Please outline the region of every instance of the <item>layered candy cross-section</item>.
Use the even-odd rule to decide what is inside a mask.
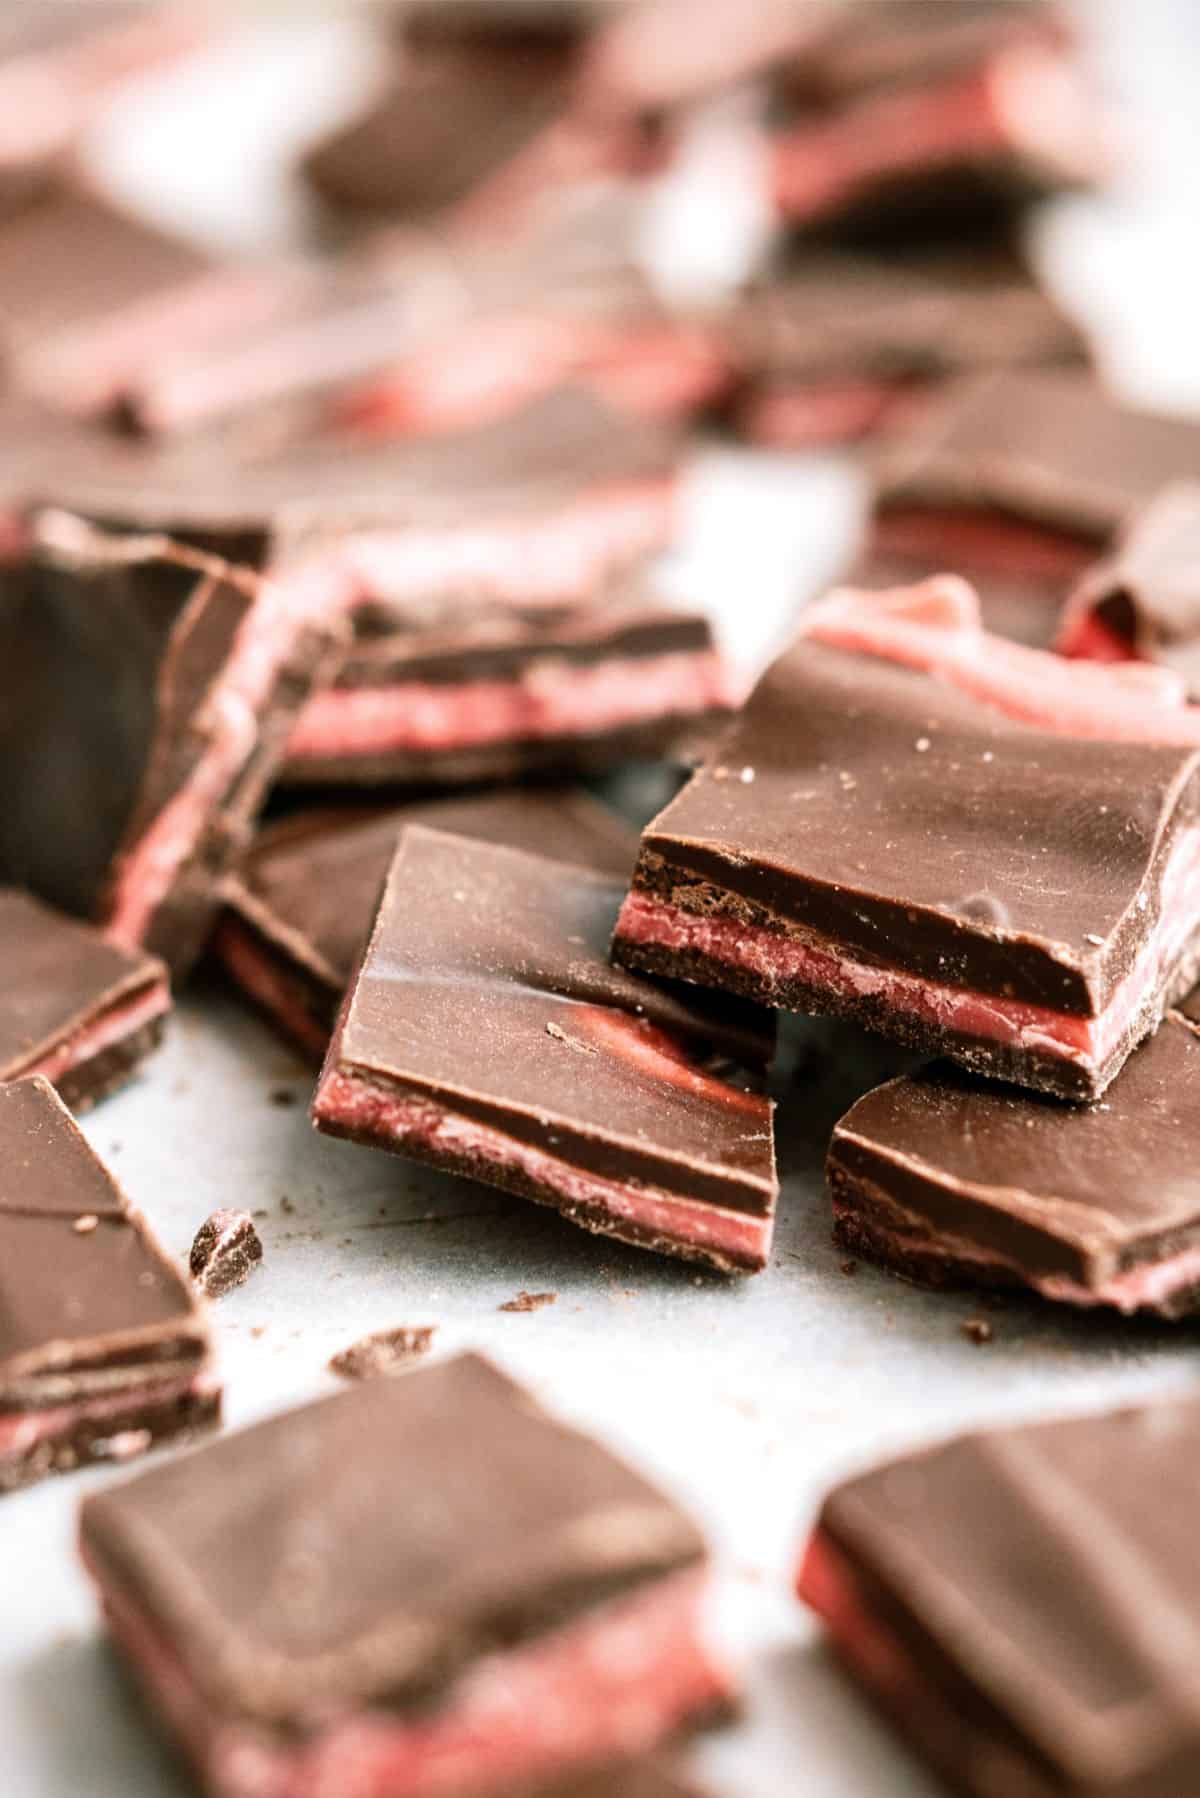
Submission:
[[[805,632],[765,675],[737,726],[677,799],[646,830],[634,884],[617,924],[614,953],[628,967],[717,986],[790,1009],[854,1017],[918,1049],[947,1054],[976,1070],[1077,1099],[1097,1097],[1170,1002],[1191,988],[1200,956],[1200,711],[1185,704],[1181,684],[1164,670],[1074,663],[986,635],[967,584],[949,576],[891,594],[836,593],[809,613]]]
[[[707,1555],[698,1529],[678,1507],[598,1443],[549,1417],[529,1394],[483,1359],[466,1355],[289,1412],[85,1501],[81,1542],[115,1638],[146,1694],[215,1798],[369,1792],[377,1798],[490,1798],[648,1753],[679,1730],[719,1716],[731,1698],[731,1677],[704,1637]]]
[[[758,1009],[671,991],[610,966],[606,951],[626,882],[579,867],[410,825],[401,837],[369,942],[331,1042],[311,1113],[318,1129],[475,1177],[554,1208],[584,1227],[733,1272],[756,1272],[768,1259],[776,1192],[770,1101],[733,1077],[729,1061],[762,1065],[773,1037]]]
[[[13,1490],[56,1472],[138,1454],[158,1443],[212,1425],[220,1414],[220,1389],[211,1370],[205,1319],[184,1274],[159,1246],[144,1218],[132,1209],[44,1077],[0,1084],[0,1492]]]

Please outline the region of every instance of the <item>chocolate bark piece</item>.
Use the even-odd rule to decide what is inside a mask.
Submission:
[[[49,1079],[65,1102],[77,1111],[86,1109],[122,1084],[160,1041],[171,1001],[166,969],[157,959],[137,949],[127,950],[18,889],[0,888],[0,1082],[40,1074]]]
[[[880,460],[876,507],[883,522],[908,513],[947,518],[993,516],[1064,534],[1084,545],[1104,544],[1131,513],[1171,481],[1190,477],[1200,465],[1200,422],[1133,410],[1114,400],[1093,377],[1068,372],[1026,371],[983,376],[953,388],[908,439],[898,443]],[[945,535],[948,556],[955,545],[951,529]]]
[[[776,1192],[770,1102],[723,1076],[713,1057],[764,1058],[771,1050],[761,1013],[724,1012],[611,967],[605,953],[625,883],[588,870],[412,825],[400,839],[366,951],[331,1042],[311,1111],[317,1129],[478,1178],[557,1209],[574,1222],[643,1246],[706,1262],[724,1271],[754,1272],[767,1262]]]
[[[1115,660],[1142,659],[1172,669],[1186,681],[1191,697],[1200,699],[1200,484],[1181,482],[1168,487],[1128,521],[1113,555],[1086,573],[1068,600],[1056,644],[1061,653]]]
[[[221,1393],[210,1371],[206,1321],[184,1277],[92,1151],[48,1081],[37,1075],[0,1086],[0,1492],[13,1490],[47,1475],[99,1460],[119,1459],[217,1420]]]
[[[353,1780],[395,1798],[433,1789],[489,1794],[639,1753],[728,1700],[729,1680],[701,1640],[696,1609],[708,1583],[704,1541],[688,1516],[601,1445],[547,1415],[529,1394],[488,1362],[471,1354],[358,1387],[258,1425],[86,1501],[80,1514],[83,1554],[100,1589],[113,1633],[155,1708],[165,1712],[207,1789],[223,1798],[245,1798],[266,1773],[298,1797]],[[541,1726],[551,1692],[572,1718],[569,1730]]]
[[[343,1378],[356,1381],[388,1375],[406,1368],[415,1360],[430,1352],[437,1326],[401,1326],[368,1334],[332,1356],[328,1364],[330,1371]]]
[[[566,776],[598,772],[638,755],[663,754],[686,727],[718,717],[734,705],[736,685],[705,616],[641,593],[634,582],[575,605],[519,607],[470,595],[459,605],[448,599],[432,617],[428,606],[390,606],[388,628],[362,628],[333,685],[312,698],[289,739],[283,778],[294,785],[452,785],[549,773]],[[387,553],[408,561],[408,545],[397,539]]]
[[[214,937],[213,950],[235,981],[304,1051],[323,1057],[339,1006],[374,917],[378,897],[403,827],[413,822],[536,852],[552,845],[562,857],[620,876],[631,871],[637,847],[633,833],[613,814],[581,790],[529,787],[426,800],[384,809],[310,808],[263,829],[225,891],[225,911]]]
[[[0,763],[9,800],[0,819],[0,871],[75,914],[96,916],[114,941],[159,953],[176,975],[185,971],[202,946],[219,903],[219,880],[248,840],[252,820],[281,759],[287,731],[316,677],[331,670],[331,655],[342,639],[347,595],[335,584],[310,578],[273,583],[160,538],[113,538],[61,513],[40,518],[33,543],[0,573],[0,624],[7,698],[0,730]]]
[[[889,258],[815,254],[749,294],[727,323],[732,358],[740,377],[734,400],[735,418],[749,437],[781,447],[850,439],[907,423],[954,376],[983,369],[1068,364],[1083,359],[1082,336],[1012,258]]]
[[[1191,1789],[1200,1770],[1200,1731],[1192,1702],[1195,1586],[1188,1550],[1200,1408],[1193,1394],[1144,1407],[967,1435],[880,1466],[835,1488],[823,1505],[800,1570],[799,1595],[824,1619],[843,1665],[903,1735],[964,1798],[1005,1790],[1093,1798],[1176,1793]]]
[[[1160,671],[1103,669],[986,637],[968,587],[950,577],[894,594],[836,594],[806,614],[805,632],[767,673],[714,757],[646,830],[633,888],[617,926],[613,951],[625,966],[723,988],[794,1010],[850,1016],[920,1050],[948,1055],[977,1071],[1076,1099],[1099,1097],[1135,1045],[1196,979],[1200,950],[1192,871],[1200,848],[1200,717]]]
[[[204,1221],[194,1238],[189,1257],[189,1271],[200,1290],[209,1298],[218,1297],[244,1283],[263,1258],[263,1247],[253,1220],[247,1212],[219,1208]]]
[[[836,1126],[826,1164],[839,1243],[925,1283],[1027,1287],[1051,1300],[1179,1317],[1200,1304],[1200,1175],[1193,1126],[1200,1083],[1200,1041],[1173,1012],[1130,1057],[1100,1106],[1074,1107],[937,1068],[890,1082],[861,1098]]]

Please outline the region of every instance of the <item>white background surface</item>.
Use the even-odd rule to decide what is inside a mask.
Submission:
[[[932,1798],[933,1784],[877,1726],[838,1675],[789,1592],[796,1550],[823,1490],[846,1470],[887,1452],[980,1421],[1100,1406],[1182,1385],[1198,1373],[1195,1332],[1062,1314],[1012,1301],[988,1313],[995,1340],[977,1349],[959,1331],[979,1310],[968,1295],[923,1295],[866,1268],[847,1278],[832,1247],[819,1166],[832,1123],[854,1096],[888,1069],[888,1051],[845,1028],[796,1024],[779,1090],[782,1197],[774,1263],[756,1280],[736,1285],[590,1238],[534,1207],[312,1135],[303,1111],[310,1079],[273,1037],[219,990],[202,986],[182,1003],[166,1046],[137,1083],[86,1122],[87,1134],[174,1251],[184,1255],[198,1223],[220,1204],[259,1209],[267,1260],[248,1285],[213,1308],[233,1427],[334,1386],[324,1367],[330,1353],[372,1327],[434,1322],[439,1352],[473,1345],[494,1354],[550,1402],[620,1446],[693,1506],[711,1529],[721,1560],[719,1629],[748,1665],[748,1720],[706,1743],[698,1756],[716,1791],[742,1798]],[[1106,0],[1093,11],[1107,65],[1148,127],[1120,203],[1070,202],[1044,223],[1040,249],[1058,284],[1089,317],[1105,321],[1111,366],[1162,404],[1200,399],[1195,178],[1200,167],[1193,90],[1200,12],[1190,0]],[[104,1643],[72,1546],[76,1505],[106,1473],[60,1479],[3,1501],[0,1532],[0,1798],[174,1798],[189,1788],[157,1746]],[[273,30],[158,89],[105,133],[100,149],[113,182],[216,241],[250,245],[285,222],[278,155],[335,110],[369,64],[343,27],[314,19],[284,36]],[[695,486],[687,571],[765,645],[778,621],[778,598],[822,575],[853,511],[854,480],[830,461],[758,479],[736,458],[704,473]],[[518,1289],[557,1291],[556,1304],[526,1316],[497,1311]],[[290,1110],[270,1102],[279,1086],[296,1094]]]

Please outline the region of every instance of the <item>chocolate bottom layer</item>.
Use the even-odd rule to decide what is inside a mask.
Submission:
[[[1027,1267],[936,1226],[896,1202],[873,1182],[831,1163],[827,1170],[833,1209],[835,1242],[849,1253],[874,1262],[912,1283],[938,1290],[985,1287],[994,1290],[1026,1290],[1052,1302],[1115,1309],[1127,1315],[1138,1311],[1172,1320],[1192,1315],[1200,1308],[1200,1232],[1186,1233],[1146,1255],[1106,1283],[1092,1286],[1066,1275]]]
[[[204,1374],[182,1386],[178,1380],[136,1389],[117,1399],[63,1405],[45,1413],[0,1412],[0,1494],[16,1491],[51,1475],[102,1462],[128,1460],[168,1440],[175,1441],[220,1423],[221,1388]],[[19,1432],[21,1423],[28,1422],[28,1430],[4,1447],[4,1435]]]
[[[163,1013],[119,1041],[109,1044],[84,1062],[78,1063],[54,1080],[53,1084],[66,1105],[76,1113],[86,1111],[126,1083],[147,1056],[159,1046],[164,1034],[167,1014]]]

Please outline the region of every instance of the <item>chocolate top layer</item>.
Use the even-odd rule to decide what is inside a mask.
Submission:
[[[108,1009],[121,1005],[166,979],[166,969],[153,956],[115,946],[89,928],[55,912],[20,890],[0,888],[0,1080],[13,1078]]]
[[[1068,614],[1090,610],[1139,656],[1172,668],[1184,677],[1192,694],[1200,693],[1200,482],[1180,482],[1164,490],[1130,521],[1115,554],[1084,577],[1068,603]]]
[[[956,386],[929,412],[915,431],[882,459],[876,500],[881,508],[993,509],[1024,519],[1106,539],[1130,513],[1173,480],[1185,479],[1200,471],[1200,422],[1135,411],[1118,404],[1092,377],[1065,372],[1029,371],[989,375]]]
[[[1200,1760],[1200,1716],[1195,1701],[1198,1591],[1193,1544],[1196,1457],[1200,1450],[1200,1402],[1193,1396],[1133,1410],[970,1435],[876,1469],[835,1489],[824,1505],[819,1527],[864,1580],[863,1598],[909,1653],[933,1667],[940,1686],[951,1680],[959,1715],[984,1707],[1033,1751],[1048,1790],[1166,1793],[1191,1789]]]
[[[255,578],[156,538],[116,543],[72,520],[59,520],[22,560],[0,567],[0,642],[6,699],[0,722],[0,766],[9,800],[0,813],[0,875],[79,915],[101,910],[118,855],[132,845],[183,784],[205,745],[210,724],[202,709],[230,655],[239,628],[256,603]]]
[[[1013,1258],[1033,1272],[1062,1273],[1096,1287],[1200,1223],[1200,1041],[1181,1021],[1170,1017],[1134,1052],[1098,1106],[1072,1107],[939,1068],[887,1083],[859,1100],[836,1126],[830,1163],[880,1184],[887,1195],[949,1234]]]
[[[581,790],[529,787],[414,803],[354,817],[324,808],[287,819],[260,833],[226,902],[254,928],[301,961],[340,995],[368,929],[401,830],[409,823],[421,823],[469,837],[535,852],[550,846],[569,859],[619,877],[630,873],[636,853],[636,839],[619,819]]]
[[[390,1380],[378,1380],[260,1424],[84,1501],[82,1543],[99,1572],[164,1635],[207,1701],[221,1711],[302,1728],[336,1708],[376,1702],[402,1707],[433,1696],[476,1657],[536,1636],[615,1594],[702,1560],[703,1540],[684,1513],[601,1445],[547,1416],[528,1394],[483,1358],[467,1355]]]
[[[330,1054],[332,1065],[441,1102],[521,1138],[544,1141],[546,1133],[599,1173],[617,1177],[644,1162],[641,1178],[677,1182],[684,1166],[693,1193],[730,1206],[768,1209],[773,1191],[768,1105],[700,1071],[706,1051],[761,1062],[772,1051],[765,1016],[758,1008],[681,987],[668,989],[611,965],[607,951],[626,882],[538,856],[409,826],[400,840],[365,956]]]
[[[38,1077],[0,1086],[0,1402],[38,1405],[61,1396],[52,1390],[55,1380],[77,1380],[91,1370],[164,1359],[199,1359],[206,1350],[203,1316],[181,1271],[163,1252],[143,1219],[132,1210],[47,1081]],[[74,1226],[80,1217],[97,1219],[96,1227],[78,1231]]]
[[[831,938],[870,964],[895,965],[933,980],[1086,1015],[1102,1010],[1159,914],[1161,870],[1180,830],[1200,820],[1200,756],[1195,751],[1067,738],[1012,721],[928,674],[802,638],[769,669],[718,752],[644,833],[638,882],[670,892],[681,876],[712,882],[774,912],[786,925]]]

